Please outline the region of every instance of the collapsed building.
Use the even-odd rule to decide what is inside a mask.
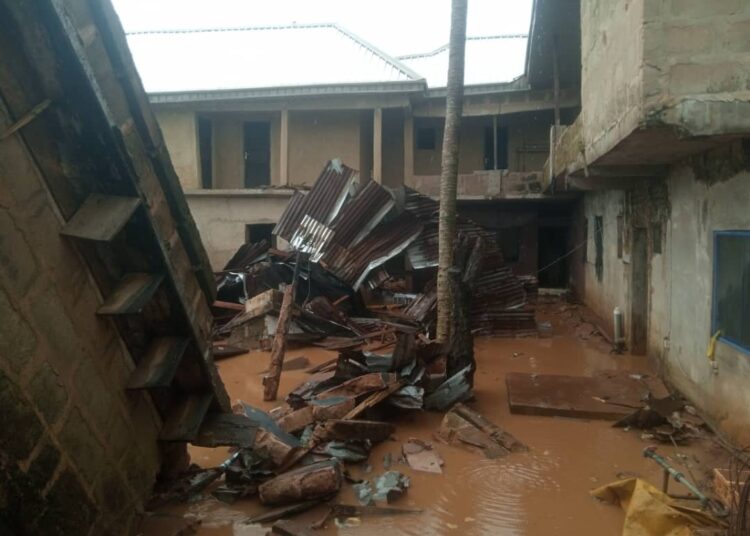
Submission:
[[[119,21],[108,1],[18,2],[0,1],[0,319],[0,534],[134,534],[157,474],[185,460],[185,443],[208,414],[229,411],[229,401],[213,362],[210,336],[215,289],[211,270],[162,138],[133,65]]]

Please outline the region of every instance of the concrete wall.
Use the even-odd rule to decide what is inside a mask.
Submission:
[[[134,366],[112,322],[95,314],[102,301],[85,264],[70,243],[58,234],[63,223],[30,156],[17,135],[0,142],[0,358],[0,534],[129,534],[137,531],[137,516],[150,493],[160,462],[157,439],[160,424],[146,393],[126,393],[124,386]]]
[[[501,115],[498,119],[498,126],[508,128],[508,170],[513,171],[538,171],[542,169],[549,153],[549,130],[554,117],[549,111]],[[492,117],[465,117],[462,122],[459,162],[459,173],[470,173],[484,169],[484,128],[492,126]],[[438,176],[440,172],[444,123],[441,118],[414,118],[414,127],[415,137],[418,127],[430,127],[436,129],[436,147],[434,151],[417,149],[416,141],[414,145],[414,167],[415,175]]]
[[[630,333],[630,295],[632,291],[631,236],[634,227],[646,228],[648,238],[648,354],[663,366],[669,380],[701,409],[712,422],[738,444],[750,443],[750,392],[746,389],[750,374],[750,356],[723,342],[718,342],[716,350],[719,372],[715,376],[705,355],[711,336],[713,277],[713,233],[718,230],[750,229],[750,173],[737,164],[737,148],[673,166],[665,180],[646,182],[627,192],[619,191],[590,192],[584,197],[582,215],[588,219],[588,260],[573,278],[588,305],[609,323],[614,306],[620,306],[625,313],[626,334]],[[604,265],[602,282],[596,278],[593,233],[596,214],[604,217]],[[623,216],[623,258],[617,256],[617,216]],[[661,241],[661,254],[654,250],[655,238]]]
[[[671,3],[662,0],[585,0],[581,2],[581,44],[582,50],[581,101],[583,105],[583,132],[587,145],[592,145],[590,161],[612,146],[635,128],[642,117],[643,69],[644,6],[646,2]]]
[[[196,188],[200,187],[199,157],[197,127],[197,122],[195,113],[191,111],[170,111],[162,110],[157,112],[156,116],[168,149],[171,160],[180,180],[181,185],[186,189]]]
[[[300,111],[290,112],[289,123],[289,182],[294,185],[312,185],[327,161],[333,158],[339,158],[350,167],[358,169],[360,164],[360,115],[358,111]]]
[[[666,121],[677,123],[684,123],[698,134],[733,130],[741,122],[747,127],[750,123],[746,117],[740,117],[732,101],[737,100],[748,101],[742,95],[750,86],[750,3],[744,0],[673,0],[669,2],[648,0],[644,15],[646,22],[643,35],[645,71],[643,92],[647,113],[660,113]]]
[[[245,226],[249,224],[262,223],[277,223],[291,196],[291,190],[279,190],[260,192],[256,190],[234,191],[214,191],[186,192],[188,203],[214,270],[221,270],[234,253],[245,241]]]
[[[215,114],[210,116],[213,127],[213,170],[214,188],[221,189],[233,189],[244,188],[244,123],[250,121],[266,121],[270,123],[271,152],[270,168],[272,185],[280,184],[279,166],[280,160],[280,114],[275,112]]]

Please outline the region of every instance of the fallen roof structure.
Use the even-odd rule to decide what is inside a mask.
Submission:
[[[134,533],[138,514],[153,484],[167,442],[180,444],[195,439],[207,414],[220,415],[229,410],[229,399],[214,365],[210,340],[213,320],[209,306],[215,299],[215,281],[157,124],[133,64],[119,20],[109,1],[82,0],[21,2],[0,0],[0,258],[0,306],[3,322],[0,357],[0,389],[3,405],[0,432],[0,481],[15,483],[12,489],[5,487],[0,532],[8,525],[12,533],[79,534],[95,533]],[[39,453],[44,453],[44,474],[37,474]]]

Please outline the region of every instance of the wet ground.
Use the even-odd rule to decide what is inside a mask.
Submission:
[[[371,518],[354,521],[355,527],[338,528],[332,523],[318,534],[383,535],[474,535],[478,536],[551,535],[619,535],[622,529],[623,513],[619,508],[597,502],[589,496],[589,490],[623,477],[641,476],[659,487],[662,473],[653,461],[642,458],[641,451],[649,444],[640,438],[640,432],[612,428],[611,422],[509,414],[504,377],[510,371],[578,375],[590,375],[600,370],[653,371],[645,357],[609,354],[609,345],[582,323],[580,309],[560,304],[540,306],[538,320],[552,322],[551,338],[478,338],[476,342],[477,372],[473,408],[530,446],[530,451],[488,461],[483,455],[434,441],[432,435],[440,425],[442,413],[406,413],[397,422],[396,439],[375,446],[369,461],[374,471],[366,475],[360,465],[350,465],[349,470],[354,477],[370,478],[384,471],[383,458],[390,452],[396,468],[411,477],[411,489],[394,506],[423,509],[419,515]],[[254,499],[226,505],[210,497],[197,503],[166,508],[160,514],[202,519],[197,535],[266,535],[268,528],[244,524],[245,519],[265,509]],[[270,410],[275,404],[262,402],[261,372],[268,366],[268,352],[253,352],[217,363],[233,402],[241,400]],[[700,482],[705,482],[711,468],[721,463],[722,451],[708,438],[685,447],[659,446],[659,450]],[[416,472],[398,462],[402,442],[412,437],[432,442],[445,461],[443,475]],[[191,448],[192,461],[206,468],[225,460],[228,450]],[[288,350],[287,357],[305,355],[314,365],[334,357],[336,353],[314,348]],[[280,398],[307,378],[307,374],[303,370],[283,372]],[[321,507],[297,518],[311,521],[320,518],[324,511]],[[341,501],[355,504],[349,485],[345,484]],[[162,529],[146,531],[146,536],[170,534]],[[684,493],[674,482],[669,491]]]

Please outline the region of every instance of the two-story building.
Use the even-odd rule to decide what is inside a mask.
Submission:
[[[583,300],[605,318],[611,318],[615,306],[624,311],[626,340],[631,350],[657,358],[670,381],[695,402],[718,427],[741,445],[750,440],[750,211],[750,3],[743,0],[608,0],[536,0],[532,25],[545,30],[531,34],[530,59],[553,56],[554,47],[573,23],[580,29],[581,57],[580,82],[581,110],[574,122],[558,131],[545,170],[545,191],[581,195],[573,220],[572,285]],[[560,16],[560,9],[581,14],[573,22]]]
[[[374,180],[395,191],[405,184],[433,197],[438,194],[445,101],[448,48],[394,58],[335,24],[322,24],[193,31],[132,33],[127,38],[212,263],[219,270],[242,242],[267,238],[295,189],[311,185],[328,159],[335,158],[360,171],[360,181]],[[542,195],[542,170],[549,151],[549,130],[556,116],[571,123],[579,110],[578,81],[565,80],[555,94],[551,73],[540,73],[533,89],[526,74],[526,35],[469,37],[466,48],[465,105],[461,136],[459,191],[460,210],[499,232],[507,259],[519,273],[534,273],[538,266],[564,252],[568,239],[567,200]],[[551,286],[564,286],[565,274],[548,271]]]

